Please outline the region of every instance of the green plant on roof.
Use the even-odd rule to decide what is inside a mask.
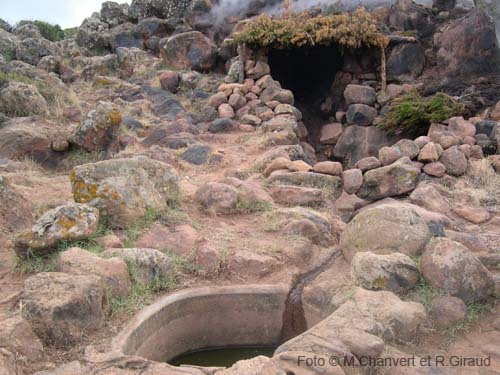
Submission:
[[[363,8],[359,7],[351,13],[320,15],[316,16],[307,11],[299,13],[286,12],[280,17],[274,17],[264,14],[257,17],[248,23],[241,32],[235,33],[234,38],[237,43],[244,44],[255,47],[269,47],[282,49],[296,47],[334,44],[347,49],[353,49],[374,47],[385,48],[388,43],[388,38],[379,31],[375,18]]]

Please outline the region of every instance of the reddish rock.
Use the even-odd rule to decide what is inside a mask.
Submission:
[[[342,173],[342,164],[338,162],[326,161],[322,162],[320,162],[314,165],[313,170],[314,172],[331,175],[336,176],[340,176]]]
[[[343,184],[345,192],[349,194],[355,194],[361,187],[363,183],[363,175],[361,169],[349,169],[351,170],[344,171],[342,175],[343,180]]]
[[[455,297],[447,296],[442,296],[434,298],[431,304],[430,316],[435,324],[440,328],[445,328],[455,324],[459,323],[464,320],[467,312],[467,307],[464,302],[460,299]]]
[[[476,128],[473,124],[466,120],[462,117],[454,117],[449,120],[449,124],[448,126],[451,131],[456,134],[459,138],[463,139],[466,137],[474,137],[476,133]]]
[[[476,144],[476,139],[474,137],[470,136],[466,136],[465,138],[464,136],[463,143],[467,145],[471,145],[471,146],[475,144]]]
[[[427,143],[431,142],[430,138],[427,136],[421,136],[417,138],[416,137],[415,142],[421,150]]]
[[[228,101],[226,94],[223,92],[218,92],[210,97],[207,102],[208,104],[209,105],[215,108],[218,108],[223,104],[227,103]]]
[[[136,242],[137,247],[144,248],[150,248],[165,251],[170,251],[179,255],[185,255],[190,253],[195,246],[198,235],[196,230],[189,225],[186,224],[175,226],[172,230],[160,224],[154,224],[149,230],[140,236]]]
[[[186,69],[191,69],[199,71],[207,71],[211,69],[216,62],[217,46],[210,39],[197,30],[176,34],[171,37],[162,39],[159,44],[160,54],[166,64],[175,68]]]
[[[462,206],[453,209],[454,212],[461,217],[475,224],[480,224],[485,222],[489,220],[490,216],[489,212],[485,209],[480,207]]]
[[[25,281],[20,299],[26,319],[31,322],[36,334],[43,339],[46,344],[61,348],[74,347],[74,344],[81,342],[84,335],[97,330],[103,326],[108,306],[108,299],[107,290],[100,277],[88,275],[78,275],[55,272],[43,272],[30,277]]]
[[[227,118],[231,119],[235,117],[235,113],[234,110],[230,104],[224,103],[225,104],[221,104],[218,108],[219,117],[222,118]]]
[[[94,275],[100,277],[109,289],[110,295],[117,297],[126,297],[129,293],[132,287],[127,264],[122,260],[118,258],[103,259],[94,254],[79,248],[75,247],[61,253],[57,262],[56,271],[76,275]]]
[[[161,87],[165,90],[174,93],[176,93],[178,89],[180,81],[180,75],[178,72],[172,71],[166,71],[161,74],[159,79],[160,81]]]
[[[206,272],[210,273],[214,273],[219,271],[222,265],[221,262],[222,262],[221,255],[219,251],[213,247],[209,245],[205,245],[197,249],[195,255],[197,264],[201,265]]]
[[[382,163],[375,157],[367,157],[360,160],[355,164],[355,168],[359,169],[363,172],[381,167]]]
[[[242,250],[235,253],[229,260],[228,269],[231,273],[234,273],[240,276],[257,276],[261,277],[271,272],[277,265],[277,261],[273,258],[269,256],[252,252],[250,251]]]
[[[442,163],[438,162],[433,162],[428,164],[427,164],[423,167],[423,171],[427,174],[434,177],[443,177],[446,172],[446,168]]]
[[[342,135],[343,129],[342,125],[339,123],[330,123],[332,124],[327,124],[325,125],[321,128],[320,143],[324,144],[328,144],[335,145],[338,140],[341,135]]]
[[[272,187],[271,194],[273,198],[276,203],[285,205],[290,206],[316,206],[321,205],[325,203],[325,198],[322,190],[314,188],[281,185]]]
[[[467,169],[467,159],[463,153],[456,147],[451,147],[443,152],[439,160],[446,168],[448,174],[455,176],[461,176],[465,174]]]
[[[441,289],[453,296],[461,298],[464,302],[477,301],[481,301],[490,297],[494,291],[494,282],[490,273],[477,257],[465,247],[461,244],[445,238],[434,238],[426,247],[420,263],[421,271],[424,278],[433,286]]]
[[[471,151],[470,158],[472,159],[476,159],[480,160],[484,158],[484,155],[482,147],[478,145],[474,145],[472,146],[471,147]]]
[[[96,243],[105,248],[119,248],[123,247],[122,240],[121,242],[120,238],[113,234],[109,234],[111,235],[106,235],[98,238],[96,239]]]
[[[382,165],[386,166],[391,164],[398,160],[402,157],[402,155],[400,151],[392,147],[384,147],[379,150],[378,159],[381,161]]]

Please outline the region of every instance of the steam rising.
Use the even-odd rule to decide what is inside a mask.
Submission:
[[[281,10],[281,0],[219,0],[219,2],[212,10],[211,15],[214,22],[218,24],[224,22],[224,18],[230,16],[242,16],[251,15],[259,13],[275,14],[279,14]],[[337,1],[333,0],[292,0],[293,11],[299,12],[310,8],[317,7],[324,8],[331,5],[336,5],[340,8],[345,9],[352,9],[361,6],[368,8],[392,4],[394,0],[341,0]]]

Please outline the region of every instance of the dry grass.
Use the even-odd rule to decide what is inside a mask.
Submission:
[[[467,191],[476,204],[487,205],[500,205],[500,175],[495,172],[489,160],[483,159],[473,164],[473,167],[469,169],[465,178],[465,186]]]

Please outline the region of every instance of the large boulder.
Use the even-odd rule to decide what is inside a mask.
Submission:
[[[107,1],[102,4],[101,8],[100,15],[101,20],[108,24],[111,28],[127,22],[128,18],[129,9],[129,5],[125,3],[121,4],[111,1]]]
[[[23,40],[17,45],[16,50],[16,58],[19,60],[27,63],[36,66],[44,56],[55,56],[59,54],[59,52],[56,44],[50,41],[43,38],[28,38]]]
[[[102,21],[98,18],[94,17],[90,17],[85,19],[80,27],[79,26],[78,33],[76,39],[79,46],[84,47],[90,50],[101,51],[108,50],[110,45],[109,40],[109,26],[106,22]]]
[[[459,243],[446,238],[434,238],[427,246],[423,254],[420,266],[423,277],[433,286],[442,289],[451,295],[458,297],[467,302],[478,301],[482,301],[492,296],[494,292],[494,282],[491,274],[478,258],[464,246]]]
[[[426,222],[415,212],[407,207],[383,204],[375,207],[368,207],[363,210],[349,222],[340,237],[340,247],[346,259],[351,262],[355,254],[359,252],[372,252],[376,254],[382,254],[401,253],[411,256],[417,256],[422,252],[430,237],[430,233]]]
[[[6,348],[12,352],[25,357],[28,361],[33,362],[40,361],[43,357],[43,346],[39,338],[35,334],[29,322],[20,315],[15,315],[0,322],[0,347]],[[0,368],[0,374],[3,374]]]
[[[64,241],[75,241],[85,239],[94,234],[97,229],[99,218],[99,211],[96,209],[84,204],[73,203],[55,208],[48,211],[39,218],[30,230],[20,233],[16,239],[15,244],[16,253],[20,256],[27,256],[32,252],[38,255],[48,253],[54,250],[57,245]]]
[[[144,156],[139,156],[132,158],[114,159],[75,167],[70,174],[74,199],[80,203],[87,203],[92,206],[100,209],[101,213],[109,219],[109,225],[116,228],[126,228],[142,217],[150,210],[166,210],[171,202],[177,200],[179,196],[179,189],[177,181],[177,174],[172,166],[165,163],[150,159]]]
[[[129,293],[132,286],[127,265],[122,259],[116,258],[104,259],[95,254],[79,248],[75,247],[60,253],[56,266],[56,271],[74,275],[94,275],[100,277],[108,289],[110,297],[126,297]]]
[[[392,5],[389,17],[389,21],[390,25],[404,31],[417,31],[422,36],[428,36],[433,32],[434,26],[434,22],[431,10],[410,0],[398,0]]]
[[[495,24],[491,19],[484,11],[476,10],[468,14],[464,17],[460,18],[441,28],[434,36],[434,45],[437,50],[437,71],[441,77],[448,76],[462,77],[467,80],[473,77],[482,77],[487,75],[500,73],[500,66],[498,62],[500,59],[500,50],[495,30]]]
[[[385,346],[384,341],[391,341],[408,342],[414,339],[421,330],[427,318],[424,306],[414,302],[404,302],[391,292],[383,291],[371,291],[356,287],[352,292],[349,299],[334,312],[325,319],[304,333],[288,341],[277,348],[275,354],[287,351],[303,351],[324,354],[337,357],[341,359],[345,357],[364,357],[378,358],[382,353]]]
[[[4,57],[7,60],[11,60],[16,57],[16,51],[17,45],[21,42],[15,35],[8,32],[1,28],[0,29],[0,55]]]
[[[115,27],[111,29],[109,33],[110,37],[110,46],[112,51],[116,51],[119,47],[132,48],[137,48],[141,49],[145,46],[142,37],[142,36],[136,28],[134,24],[127,22]]]
[[[376,93],[374,89],[370,86],[350,84],[345,88],[344,95],[347,105],[356,104],[363,104],[371,106],[376,102]]]
[[[387,75],[389,79],[401,82],[413,82],[423,71],[425,64],[425,57],[424,50],[420,43],[408,43],[406,44],[399,44],[392,50],[387,61]]]
[[[419,269],[413,260],[407,255],[401,253],[385,254],[375,254],[370,252],[362,253],[357,252],[351,263],[351,272],[356,284],[370,290],[388,290],[396,293],[405,292],[414,287],[420,278]]]
[[[122,116],[118,108],[112,103],[100,101],[95,108],[91,110],[81,122],[74,132],[69,138],[70,142],[88,151],[105,151],[115,138],[118,129],[122,121]]]
[[[41,164],[51,167],[56,166],[61,159],[61,153],[55,151],[53,145],[61,140],[64,142],[68,134],[68,128],[63,126],[58,126],[52,123],[36,117],[28,117],[26,118],[15,118],[7,121],[0,126],[0,157],[10,159],[23,159],[28,157]]]
[[[384,167],[371,170],[365,173],[363,177],[363,184],[357,195],[364,199],[375,200],[405,194],[413,190],[417,185],[420,172],[419,169],[410,163],[403,162],[402,159],[392,164]]]
[[[0,88],[0,111],[11,116],[19,117],[35,115],[48,115],[48,107],[47,102],[34,85],[13,81]]]
[[[162,19],[173,18],[182,18],[190,4],[192,0],[133,0],[130,7],[129,12],[131,18],[139,20],[150,17],[157,17]]]
[[[161,39],[159,46],[161,55],[166,64],[173,67],[183,69],[191,69],[201,71],[209,71],[215,63],[217,48],[214,42],[197,30],[188,32],[177,34],[169,38]]]
[[[354,125],[346,127],[339,138],[334,149],[334,154],[335,158],[343,159],[349,168],[352,168],[360,160],[367,157],[377,157],[379,149],[385,146],[389,146],[393,143],[393,139],[384,132],[376,127],[372,126],[367,127]]]
[[[46,344],[62,348],[69,347],[81,341],[84,333],[94,331],[102,327],[108,305],[108,299],[106,289],[101,279],[96,276],[77,275],[55,272],[44,272],[30,277],[25,282],[20,298],[23,314],[31,323],[35,332]]]

